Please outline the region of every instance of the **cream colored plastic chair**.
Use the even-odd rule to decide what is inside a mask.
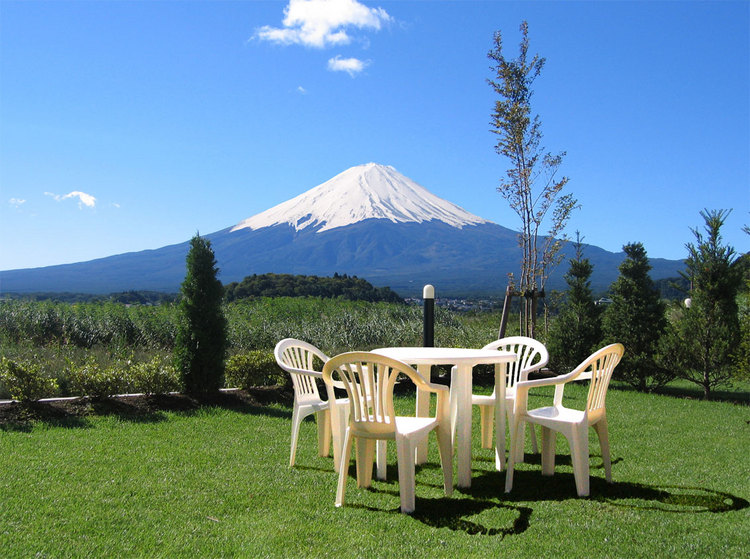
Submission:
[[[313,345],[303,341],[291,338],[286,338],[277,343],[274,352],[275,358],[279,366],[291,375],[294,391],[294,402],[292,420],[291,443],[289,467],[294,466],[300,425],[304,418],[312,414],[316,415],[318,431],[318,456],[328,456],[333,437],[334,461],[334,469],[338,468],[341,448],[343,441],[343,429],[332,434],[330,402],[321,398],[316,383],[316,378],[322,378],[322,372],[316,369],[316,358],[320,363],[320,367],[328,361],[329,357]],[[346,413],[347,402],[340,401],[339,413]],[[343,389],[343,385],[337,386]]]
[[[616,343],[605,347],[595,352],[570,373],[552,378],[517,382],[516,387],[516,396],[511,427],[514,434],[511,438],[511,449],[506,476],[506,492],[511,492],[513,481],[515,446],[521,443],[520,433],[524,422],[540,424],[542,428],[542,474],[551,476],[554,472],[555,458],[555,432],[561,432],[569,442],[576,488],[578,496],[587,496],[589,492],[589,462],[588,429],[592,426],[598,434],[607,482],[611,482],[611,467],[605,402],[607,390],[614,370],[624,352],[623,344]],[[573,381],[588,371],[592,372],[585,409],[581,411],[564,407],[562,403],[564,387],[567,382]],[[527,410],[528,392],[531,387],[555,385],[553,406]]]
[[[529,373],[539,370],[549,362],[549,354],[544,344],[532,338],[520,336],[502,338],[491,342],[482,348],[488,350],[495,349],[515,353],[517,357],[515,361],[507,365],[505,404],[508,420],[508,424],[510,424],[515,396],[515,387],[517,382],[528,380]],[[481,436],[482,448],[492,449],[493,445],[493,435],[494,411],[497,389],[496,387],[491,395],[472,395],[472,404],[479,406],[480,412]],[[532,427],[530,431],[533,452],[538,452],[536,438]],[[517,462],[523,462],[523,443],[518,448]],[[495,368],[503,368],[506,364],[496,364]],[[524,440],[523,432],[520,441]]]
[[[350,415],[345,431],[335,505],[343,506],[349,460],[353,441],[357,439],[356,471],[358,487],[369,487],[371,483],[376,440],[395,440],[397,453],[401,511],[405,513],[413,512],[415,507],[415,454],[417,443],[426,437],[431,430],[436,430],[444,479],[445,495],[452,495],[452,453],[448,386],[430,384],[414,369],[405,363],[372,353],[364,352],[351,352],[339,355],[328,360],[323,369],[323,378],[330,394],[334,394],[331,388],[334,381],[342,382],[348,395],[350,404]],[[418,388],[437,394],[436,416],[432,417],[411,417],[397,416],[394,409],[393,392],[398,374],[406,375]]]

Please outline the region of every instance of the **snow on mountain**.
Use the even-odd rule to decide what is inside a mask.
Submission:
[[[245,220],[233,227],[232,232],[247,228],[254,230],[280,224],[288,224],[298,230],[313,226],[318,233],[373,218],[389,220],[394,223],[440,221],[460,229],[464,226],[490,223],[450,202],[436,196],[392,167],[371,163],[353,167],[300,195]]]

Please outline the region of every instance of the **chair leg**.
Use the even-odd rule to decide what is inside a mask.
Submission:
[[[378,480],[385,481],[387,477],[387,440],[378,440],[376,448],[376,477]]]
[[[521,430],[521,434],[519,438],[519,443],[517,447],[515,458],[515,463],[523,463],[525,459],[524,453],[526,422],[522,422],[520,426]],[[512,412],[514,403],[506,401],[507,422],[509,426],[512,421]],[[538,452],[536,444],[536,439],[534,434],[533,425],[529,424],[529,429],[531,430],[532,438],[532,444],[534,452]]]
[[[576,487],[578,496],[588,496],[589,492],[589,462],[588,439],[588,429],[586,424],[575,427],[569,437],[569,441],[571,449],[571,456]]]
[[[334,471],[338,473],[341,460],[344,437],[348,422],[349,410],[348,406],[340,405],[331,411],[332,414],[336,414],[335,418],[331,416],[333,447]]]
[[[542,464],[542,475],[551,476],[554,474],[555,464],[556,436],[556,432],[542,425],[541,427],[542,447],[542,454],[541,458]]]
[[[444,489],[446,496],[451,496],[453,491],[453,449],[451,443],[451,437],[450,430],[447,425],[440,425],[436,430],[440,460],[444,478]]]
[[[335,506],[340,507],[344,505],[344,499],[346,483],[346,479],[348,474],[348,465],[351,452],[352,442],[352,438],[348,429],[347,428],[343,440],[341,458],[339,466],[339,473],[336,497]]]
[[[357,485],[359,487],[367,488],[371,486],[372,477],[375,446],[376,441],[372,439],[357,437],[357,457],[356,461]]]
[[[535,431],[534,426],[533,424],[529,424],[529,430],[532,447],[532,452],[536,454],[539,453]]]
[[[480,412],[481,440],[482,448],[487,449],[493,449],[493,426],[494,406],[479,405]]]
[[[508,493],[512,490],[515,459],[518,453],[518,445],[523,444],[522,437],[523,432],[522,427],[523,421],[514,415],[509,423],[511,427],[510,430],[511,437],[510,450],[506,467],[506,475],[505,492]]]
[[[605,472],[605,477],[608,483],[612,483],[610,451],[608,436],[608,428],[606,416],[593,425],[593,426],[598,436]]]
[[[295,404],[293,411],[292,420],[291,441],[290,456],[289,467],[294,466],[296,457],[296,451],[299,432],[300,424],[303,418],[300,416],[300,412],[299,408]]]
[[[316,413],[316,419],[318,430],[318,455],[322,457],[328,456],[329,454],[331,443],[331,427],[330,410],[326,409]]]
[[[396,441],[398,460],[399,489],[400,493],[400,509],[402,513],[410,513],[414,511],[415,507],[415,472],[414,455],[415,447],[408,438],[397,435]]]

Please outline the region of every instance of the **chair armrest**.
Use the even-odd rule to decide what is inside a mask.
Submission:
[[[305,369],[300,369],[287,366],[282,367],[286,372],[291,373],[309,376],[311,376],[322,379],[322,372]]]
[[[538,362],[522,370],[520,374],[520,380],[524,381],[528,380],[528,375],[533,372],[539,371],[540,370],[547,365],[548,361],[543,359]]]
[[[529,389],[542,386],[556,386],[554,398],[554,405],[560,405],[562,400],[564,385],[569,382],[575,380],[582,375],[587,367],[579,366],[571,372],[566,374],[560,375],[550,378],[531,380],[524,380],[516,383],[516,406],[522,406],[526,409]]]

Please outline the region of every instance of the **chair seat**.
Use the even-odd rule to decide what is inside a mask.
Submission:
[[[529,410],[527,414],[528,418],[546,420],[544,419],[562,421],[568,423],[579,423],[583,421],[585,416],[583,411],[568,408],[561,406],[550,406]]]
[[[356,436],[367,438],[395,438],[396,433],[403,435],[411,435],[429,431],[437,425],[437,420],[433,417],[427,417],[395,416],[396,428],[394,432],[389,426],[391,422],[386,417],[382,423],[384,429],[380,430],[373,429],[371,426],[366,429],[362,430],[356,428],[356,423],[353,429]]]
[[[417,433],[423,431],[428,431],[432,429],[438,424],[434,417],[404,417],[396,416],[396,431],[402,434],[408,434]]]
[[[297,405],[301,407],[304,406],[304,407],[316,412],[325,410],[329,408],[329,403],[325,401],[318,398],[302,398],[297,401]]]

